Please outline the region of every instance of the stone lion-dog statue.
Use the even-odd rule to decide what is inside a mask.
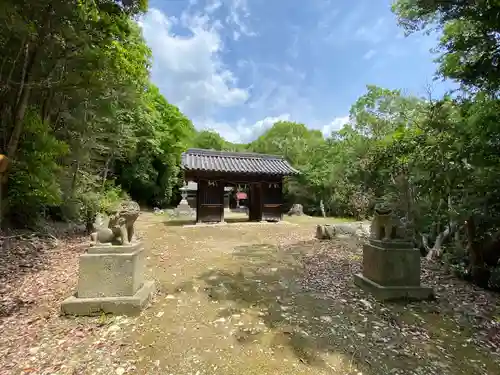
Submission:
[[[135,239],[134,234],[134,225],[140,213],[140,208],[138,203],[134,201],[127,201],[119,204],[111,213],[107,228],[102,228],[94,232],[90,235],[91,239],[91,247],[100,244],[125,245],[129,245]]]
[[[401,240],[407,240],[409,237],[408,229],[401,219],[394,213],[393,208],[388,204],[383,202],[375,204],[374,215],[370,229],[370,238],[376,240],[382,241]]]

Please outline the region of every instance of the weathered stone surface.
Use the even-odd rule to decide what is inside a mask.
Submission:
[[[67,315],[73,315],[86,316],[99,315],[102,313],[106,313],[118,315],[139,315],[148,303],[154,294],[155,290],[155,285],[153,281],[146,281],[138,291],[132,296],[110,297],[81,298],[72,296],[63,301],[61,308],[63,313]]]
[[[384,202],[383,204],[379,203],[375,206],[374,215],[370,229],[370,238],[377,240],[381,240],[388,241],[397,239],[404,240],[412,238],[412,229],[410,223],[397,215],[393,210],[390,204]]]
[[[378,240],[370,239],[363,247],[363,273],[354,275],[355,284],[364,289],[374,294],[375,297],[382,300],[387,300],[406,299],[413,300],[433,298],[434,294],[432,289],[420,285],[420,253],[418,249],[414,248],[412,242],[401,240]]]
[[[369,225],[363,222],[354,222],[352,223],[347,223],[329,224],[317,225],[316,230],[316,238],[322,240],[326,240],[333,239],[337,237],[345,237],[354,236],[359,238],[363,238],[369,236]]]
[[[134,224],[140,213],[140,208],[137,202],[133,201],[126,201],[120,203],[113,211],[109,218],[107,228],[101,228],[91,234],[91,245],[97,245],[101,243],[107,243],[127,245],[133,242],[135,237],[135,233]]]
[[[387,248],[375,246],[371,243],[365,243],[363,247],[363,275],[373,281],[385,286],[420,286],[420,253],[418,249],[411,248]]]
[[[186,199],[183,198],[178,205],[174,210],[174,214],[177,216],[187,216],[192,217],[195,213],[195,212],[189,205]]]
[[[303,210],[303,206],[300,204],[293,204],[288,213],[289,216],[295,216],[293,215],[300,216],[304,214]]]
[[[80,256],[79,263],[79,279],[75,295],[65,300],[62,304],[63,313],[75,315],[92,315],[102,312],[118,314],[136,314],[149,300],[154,292],[154,282],[144,280],[144,250],[141,243],[117,246],[102,244],[89,248],[88,252]]]
[[[100,246],[98,250],[94,249],[90,252],[81,255],[79,262],[79,277],[77,293],[78,298],[131,296],[141,287],[144,281],[143,276],[144,257],[142,245],[138,244],[130,246],[126,246],[126,249],[121,249],[122,246]]]
[[[354,274],[354,283],[361,288],[369,292],[376,298],[382,301],[399,300],[427,300],[435,298],[432,288],[423,286],[384,286],[376,283],[361,274]]]

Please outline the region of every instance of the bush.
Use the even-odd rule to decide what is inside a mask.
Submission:
[[[111,211],[119,202],[130,199],[128,195],[120,186],[114,185],[114,181],[107,181],[103,190],[99,195],[98,200],[98,211],[101,213],[109,214]]]
[[[493,267],[492,266],[489,282],[489,287],[496,290],[500,290],[500,264],[499,266]]]
[[[109,215],[113,208],[120,202],[124,200],[129,199],[128,195],[124,192],[120,186],[116,186],[112,181],[108,181],[105,185],[101,192],[97,192],[89,190],[83,193],[79,196],[80,206],[80,217],[85,224],[88,232],[93,230],[95,220],[98,213],[102,213]]]
[[[44,214],[48,207],[59,205],[63,199],[58,177],[61,171],[57,161],[68,152],[68,146],[63,142],[59,141],[52,135],[52,131],[49,125],[41,120],[38,114],[29,109],[25,119],[25,127],[16,158],[11,165],[8,179],[7,204],[7,218],[14,226],[27,226],[35,224]]]

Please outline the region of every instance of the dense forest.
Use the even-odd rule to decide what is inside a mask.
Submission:
[[[405,95],[399,90],[367,85],[367,91],[351,106],[349,123],[326,138],[318,131],[299,123],[280,121],[250,144],[231,144],[212,131],[197,131],[190,120],[164,98],[148,77],[152,56],[135,21],[147,8],[147,0],[111,1],[5,0],[0,11],[0,77],[1,153],[7,156],[10,163],[2,177],[1,226],[33,226],[46,219],[90,223],[98,211],[104,211],[117,200],[127,195],[144,205],[164,207],[177,203],[177,189],[183,180],[179,166],[181,154],[188,146],[221,150],[243,150],[283,155],[303,174],[286,184],[286,201],[303,204],[308,213],[315,214],[322,200],[330,216],[369,217],[376,201],[382,197],[397,197],[405,214],[415,223],[415,240],[430,259],[441,259],[458,272],[483,286],[500,286],[500,224],[500,102],[500,4],[493,1],[460,1],[398,0],[392,7],[406,33],[437,31],[443,33],[436,51],[438,67],[437,77],[456,81],[461,88],[443,97]]]

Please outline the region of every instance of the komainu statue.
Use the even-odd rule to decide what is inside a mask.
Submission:
[[[110,214],[108,228],[102,228],[91,234],[91,245],[103,244],[124,245],[129,245],[134,239],[134,224],[140,213],[140,208],[137,202],[133,201],[126,201],[119,204]]]
[[[370,229],[370,239],[385,241],[396,240],[407,240],[411,239],[410,229],[401,218],[396,215],[390,204],[383,202],[375,204],[374,215]]]

